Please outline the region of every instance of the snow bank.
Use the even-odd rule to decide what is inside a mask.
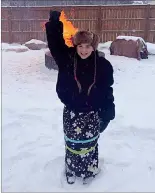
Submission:
[[[147,42],[146,45],[147,43],[147,48],[150,55],[155,55],[155,44]]]
[[[10,45],[11,44],[6,43],[2,43],[1,46],[2,51],[3,50],[7,49]]]
[[[101,43],[100,43],[98,47],[99,51],[101,49],[109,49],[111,45],[112,41],[107,41],[109,42]]]

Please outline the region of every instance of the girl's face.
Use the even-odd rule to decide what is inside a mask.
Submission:
[[[77,52],[79,56],[83,59],[86,59],[87,58],[92,54],[93,48],[90,44],[85,43],[81,43],[83,44],[77,45]]]

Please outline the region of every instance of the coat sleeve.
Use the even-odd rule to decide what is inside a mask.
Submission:
[[[108,60],[104,59],[102,60],[104,68],[102,69],[103,74],[103,78],[101,82],[104,84],[100,85],[101,87],[101,96],[104,95],[104,101],[103,105],[100,110],[100,116],[105,122],[108,121],[113,120],[115,117],[115,106],[114,101],[113,88],[112,86],[114,82],[113,72],[113,68],[111,64]],[[105,86],[102,86],[103,85]]]
[[[63,23],[61,21],[57,21],[51,20],[45,24],[47,40],[49,49],[56,62],[56,63],[58,66],[59,70],[64,69],[65,69],[67,64],[68,64],[69,60],[69,53],[71,49],[65,44],[65,41],[63,37]]]

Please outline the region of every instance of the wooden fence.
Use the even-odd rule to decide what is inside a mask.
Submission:
[[[42,24],[48,20],[49,13],[50,9],[59,10],[64,10],[68,19],[74,24],[74,26],[80,29],[90,30],[97,33],[100,37],[100,42],[110,41],[114,40],[118,35],[130,35],[139,36],[143,38],[147,41],[155,43],[155,5],[127,5],[125,6],[77,6],[55,7],[2,7],[2,42],[7,42],[12,43],[14,42],[23,43],[31,39],[37,39],[41,40],[46,41],[46,37],[45,33],[42,28]]]

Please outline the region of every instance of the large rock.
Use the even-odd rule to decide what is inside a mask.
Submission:
[[[25,52],[29,50],[26,46],[22,45],[8,45],[4,50],[7,52],[13,51],[14,52],[20,53],[21,52]]]
[[[111,43],[110,50],[110,54],[112,55],[125,56],[131,58],[135,58],[139,60],[148,58],[148,53],[147,46],[145,42],[142,38],[138,37],[130,36],[119,36]]]
[[[58,67],[53,57],[48,49],[47,50],[45,53],[45,66],[49,69],[51,70],[52,69],[58,70]]]
[[[25,43],[25,46],[32,50],[40,50],[46,48],[47,48],[47,43],[44,42],[40,40],[33,39]]]

